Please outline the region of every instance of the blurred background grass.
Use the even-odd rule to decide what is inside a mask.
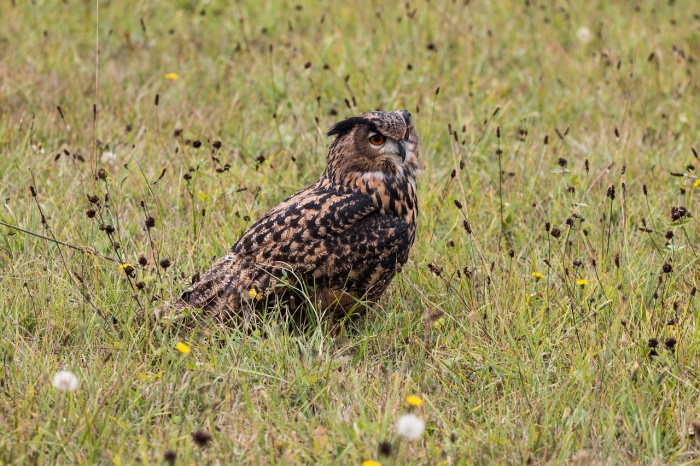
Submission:
[[[588,2],[578,1],[477,2],[427,1],[390,4],[375,2],[69,2],[3,2],[0,6],[0,220],[114,257],[118,264],[67,249],[4,227],[0,235],[0,313],[3,317],[0,416],[7,427],[0,435],[0,453],[5,463],[158,463],[169,450],[180,462],[357,463],[369,459],[390,463],[640,462],[644,464],[698,461],[692,422],[698,414],[698,347],[696,182],[700,43],[700,7],[693,1]],[[316,180],[324,168],[327,130],[334,122],[372,109],[411,110],[423,142],[418,239],[409,263],[379,306],[339,336],[321,326],[303,335],[291,333],[272,316],[261,331],[250,334],[237,329],[199,328],[185,337],[193,352],[185,356],[174,350],[176,336],[148,329],[133,318],[176,293],[229,247],[243,230],[286,196]],[[425,439],[410,444],[397,439],[393,424],[411,393],[427,401],[418,413],[428,422]],[[50,377],[62,367],[77,373],[81,388],[69,395],[54,391]],[[214,436],[202,449],[189,436],[201,430]],[[134,278],[127,280],[118,263],[135,264]],[[391,442],[390,455],[380,457],[380,442]],[[686,208],[692,216],[670,214],[673,206]],[[146,217],[155,217],[155,229],[145,229]],[[115,226],[110,236],[100,226]]]

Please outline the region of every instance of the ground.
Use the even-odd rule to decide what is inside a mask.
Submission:
[[[18,464],[145,464],[171,460],[178,464],[358,464],[370,460],[385,464],[560,463],[688,463],[700,461],[699,359],[698,220],[700,125],[700,7],[696,1],[515,1],[323,2],[111,1],[0,2],[0,218],[2,222],[73,245],[82,251],[0,225],[0,421],[0,461]],[[141,317],[181,290],[229,247],[250,224],[285,197],[318,179],[324,166],[328,127],[341,119],[371,110],[409,109],[422,139],[419,228],[411,258],[379,304],[335,331],[326,321],[297,332],[272,311],[256,329],[201,326],[184,333],[155,327]],[[397,418],[410,411],[426,422],[426,432],[413,442],[397,435]],[[51,382],[65,368],[79,379],[74,391],[60,391]],[[68,378],[56,386],[74,388]]]

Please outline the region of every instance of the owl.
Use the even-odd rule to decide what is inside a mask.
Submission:
[[[184,291],[174,303],[157,311],[157,317],[175,316],[186,308],[197,310],[220,321],[228,322],[237,317],[248,318],[278,302],[293,312],[307,312],[311,306],[323,312],[347,312],[360,301],[376,302],[406,261],[415,238],[417,209],[416,177],[419,172],[419,143],[410,113],[404,109],[390,112],[375,111],[347,119],[332,126],[326,135],[335,137],[328,150],[325,170],[317,182],[287,198],[244,232],[228,253],[213,264],[200,280]]]

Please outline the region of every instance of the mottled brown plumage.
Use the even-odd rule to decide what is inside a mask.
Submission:
[[[223,321],[236,316],[246,317],[279,299],[295,310],[311,302],[321,310],[347,310],[360,299],[376,300],[387,287],[396,273],[406,261],[415,237],[417,208],[415,178],[419,170],[417,137],[408,111],[372,112],[337,123],[327,134],[336,138],[329,148],[326,168],[319,181],[291,196],[258,221],[239,238],[229,253],[214,263],[201,280],[183,292],[177,302],[162,309],[170,316],[186,308],[198,309]]]

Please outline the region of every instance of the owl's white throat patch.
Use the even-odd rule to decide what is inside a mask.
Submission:
[[[362,177],[363,181],[368,181],[372,179],[374,179],[380,181],[384,181],[385,177],[385,176],[384,172],[378,171],[370,171],[372,172],[367,172],[363,173]]]

